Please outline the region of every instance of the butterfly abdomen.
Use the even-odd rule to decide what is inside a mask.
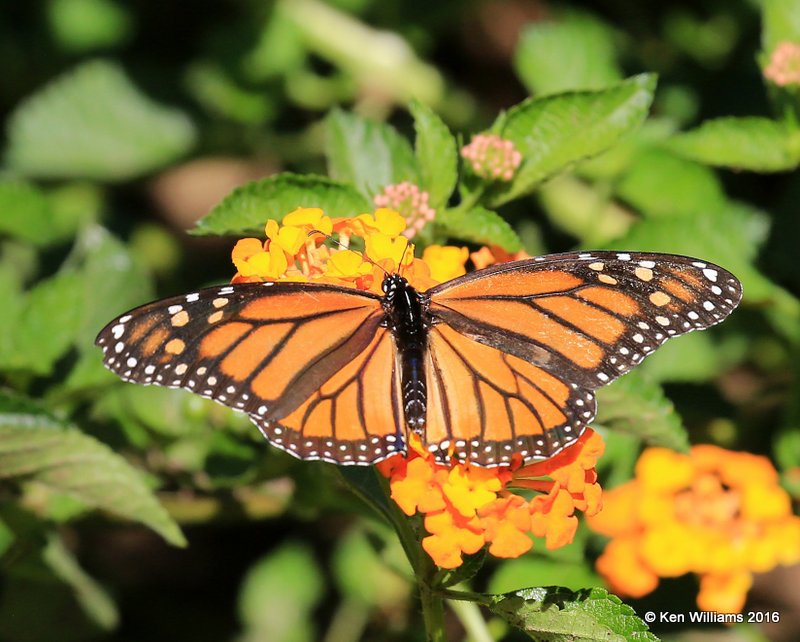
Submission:
[[[384,280],[383,287],[385,294],[383,305],[386,316],[386,321],[393,335],[400,363],[403,407],[405,420],[409,429],[419,434],[423,433],[426,422],[427,400],[427,389],[424,364],[427,347],[428,328],[430,324],[426,305],[419,293],[403,278],[397,275],[389,275]]]

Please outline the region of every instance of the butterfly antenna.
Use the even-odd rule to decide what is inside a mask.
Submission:
[[[316,234],[324,236],[324,237],[337,245],[341,248],[345,250],[349,250],[349,247],[339,241],[329,234],[323,232],[319,230],[313,229],[307,233],[309,237]],[[362,258],[382,270],[385,274],[389,275],[389,272],[382,266],[371,259],[366,253],[362,253]]]
[[[403,261],[406,254],[406,253],[411,245],[411,243],[407,238],[406,242],[406,246],[405,246],[398,265],[398,274],[400,273],[403,267]]]

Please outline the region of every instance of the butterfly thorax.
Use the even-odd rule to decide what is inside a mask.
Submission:
[[[421,434],[425,427],[427,400],[427,393],[424,360],[427,348],[427,340],[430,321],[426,300],[400,275],[387,275],[382,284],[384,296],[382,304],[385,314],[385,322],[391,331],[396,345],[401,376],[402,398],[405,420],[410,430]]]

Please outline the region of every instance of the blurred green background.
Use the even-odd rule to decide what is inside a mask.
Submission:
[[[659,422],[663,411],[687,427],[692,442],[709,442],[772,456],[794,498],[800,493],[800,397],[798,393],[800,193],[797,134],[798,88],[769,86],[761,73],[777,41],[800,37],[800,6],[787,0],[644,3],[628,0],[589,2],[340,0],[149,2],[145,0],[44,0],[0,6],[0,117],[3,123],[0,192],[0,395],[5,441],[0,440],[0,553],[0,640],[163,640],[280,642],[423,639],[406,563],[392,533],[346,491],[334,466],[300,463],[268,447],[246,419],[187,393],[124,385],[102,369],[93,337],[111,317],[151,299],[230,280],[232,239],[192,236],[186,232],[237,185],[282,171],[325,173],[325,114],[337,104],[412,134],[412,121],[404,106],[414,97],[433,108],[465,141],[523,98],[574,89],[597,89],[638,72],[660,75],[650,118],[634,136],[500,209],[532,255],[594,246],[690,253],[721,263],[745,284],[745,304],[723,327],[674,341],[641,369],[649,391],[623,413],[610,392],[605,423]],[[582,528],[575,544],[553,554],[536,553],[514,562],[488,564],[472,582],[475,588],[502,591],[533,584],[600,585],[590,565],[601,544]],[[666,640],[795,640],[800,633],[797,569],[791,567],[757,580],[750,606],[781,610],[783,623],[767,628],[655,629]],[[640,441],[612,432],[602,480],[610,487],[629,478]],[[656,604],[674,611],[692,610],[696,584],[685,578],[665,581],[655,594],[634,605],[639,613]],[[725,117],[753,118],[736,143],[714,146],[695,136],[701,123]],[[497,639],[524,639],[493,619],[488,626]],[[35,468],[16,458],[25,447],[41,449]],[[451,639],[464,639],[463,620],[449,615]]]

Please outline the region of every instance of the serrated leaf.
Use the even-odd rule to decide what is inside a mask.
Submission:
[[[251,182],[236,189],[208,214],[197,223],[194,233],[202,235],[209,234],[255,234],[262,235],[265,222],[269,219],[281,220],[286,214],[300,207],[321,207],[327,216],[353,216],[373,209],[368,200],[350,185],[316,175],[299,175],[286,172],[271,177]]]
[[[409,143],[391,126],[364,118],[354,114],[335,109],[326,118],[326,140],[325,149],[329,173],[333,179],[354,184],[359,191],[370,199],[384,187],[404,181],[419,182],[416,159]]]
[[[438,214],[435,221],[437,227],[452,238],[484,245],[497,245],[509,252],[516,252],[521,248],[522,244],[514,229],[497,213],[481,207],[475,207],[467,213],[457,209],[445,210]]]
[[[583,589],[575,592],[559,587],[543,587],[526,589],[496,596],[489,606],[490,610],[530,635],[533,639],[551,642],[658,642],[657,638],[650,632],[646,624],[635,614],[634,610],[615,596],[600,588]]]
[[[181,112],[161,106],[145,96],[130,80],[118,65],[105,61],[90,61],[54,80],[21,104],[9,119],[7,161],[10,167],[24,175],[40,178],[86,178],[111,181],[130,179],[166,165],[186,153],[194,143],[195,131],[191,121]]]
[[[616,60],[616,50],[612,30],[597,18],[587,13],[570,11],[556,22],[538,21],[527,26],[521,34],[514,57],[514,66],[516,73],[531,93],[541,95],[577,89],[599,89],[622,79],[622,74]]]
[[[694,130],[674,135],[665,143],[669,149],[685,157],[708,165],[760,172],[786,171],[796,168],[800,162],[800,130],[782,123],[759,117],[729,117],[706,121]]]
[[[603,90],[571,92],[526,100],[501,117],[493,128],[501,137],[511,140],[522,154],[523,160],[513,180],[495,188],[489,195],[491,205],[498,205],[530,192],[541,182],[573,165],[580,160],[599,154],[614,145],[620,138],[634,130],[644,121],[652,101],[656,78],[651,74],[642,74]]]
[[[32,480],[77,499],[88,506],[105,510],[127,519],[141,522],[160,534],[167,541],[177,546],[183,546],[186,542],[179,528],[145,484],[142,475],[128,464],[126,460],[102,443],[72,426],[59,421],[42,412],[36,412],[33,406],[3,395],[0,399],[0,479]]]
[[[415,146],[415,154],[419,168],[420,184],[422,189],[428,192],[430,206],[437,210],[445,206],[457,182],[458,154],[455,138],[440,117],[430,108],[418,101],[414,101],[408,106],[414,118],[414,125],[416,133]]]
[[[611,429],[633,434],[650,446],[661,446],[684,452],[688,451],[689,446],[688,435],[680,417],[660,386],[642,376],[637,372],[631,372],[612,384],[597,391],[598,405],[598,422]]]
[[[701,215],[710,209],[718,209],[724,206],[726,199],[721,183],[714,171],[705,166],[680,157],[666,150],[650,148],[643,150],[636,155],[628,170],[617,183],[616,189],[619,196],[646,216],[663,217],[670,217],[682,215]]]

